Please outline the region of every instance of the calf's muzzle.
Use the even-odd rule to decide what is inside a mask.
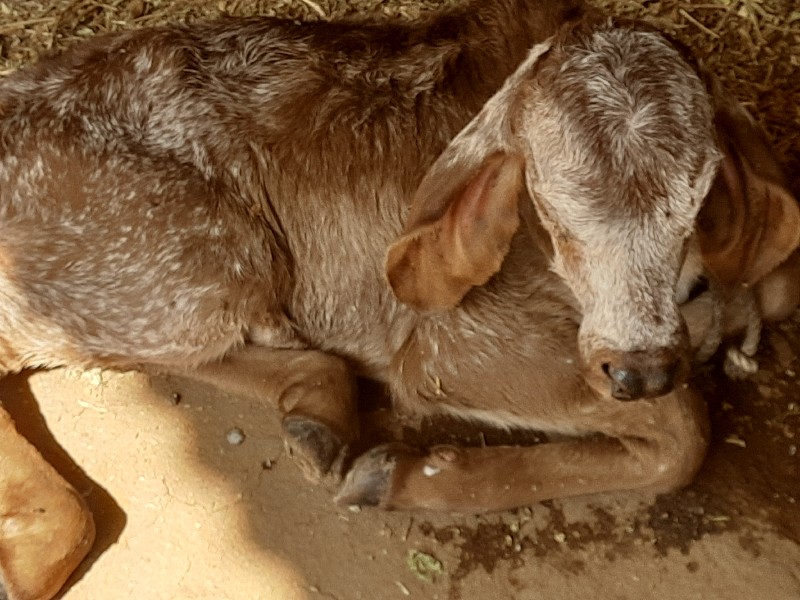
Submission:
[[[682,354],[673,349],[659,349],[654,351],[636,351],[632,352],[606,351],[592,361],[596,369],[602,372],[607,386],[608,392],[613,398],[621,400],[636,400],[646,398],[655,398],[669,393],[686,378],[689,363]]]

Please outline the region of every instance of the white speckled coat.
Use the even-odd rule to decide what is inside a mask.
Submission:
[[[476,0],[463,8],[413,23],[359,22],[299,24],[259,18],[157,28],[98,38],[0,81],[0,364],[4,371],[65,364],[134,365],[144,363],[182,370],[274,401],[283,413],[287,443],[313,479],[332,471],[355,434],[353,371],[383,379],[400,406],[423,413],[444,412],[495,424],[581,435],[572,440],[525,448],[435,449],[428,454],[392,446],[375,448],[351,464],[339,500],[395,508],[493,510],[554,497],[616,489],[674,487],[688,481],[701,462],[707,441],[704,405],[684,382],[689,340],[675,297],[678,278],[701,205],[720,160],[711,99],[699,75],[673,44],[648,27],[590,14],[575,1]]]

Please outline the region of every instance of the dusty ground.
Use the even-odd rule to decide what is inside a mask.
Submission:
[[[0,381],[0,396],[22,430],[88,499],[98,519],[99,540],[95,552],[64,595],[65,600],[167,599],[378,600],[403,597],[450,600],[598,598],[609,599],[800,599],[800,363],[800,315],[765,334],[760,353],[762,369],[752,382],[728,382],[714,364],[697,374],[697,383],[707,392],[714,424],[712,451],[694,485],[679,493],[658,498],[629,494],[547,503],[519,511],[484,517],[347,511],[332,506],[329,490],[310,487],[283,453],[276,418],[269,408],[226,396],[190,382],[131,373],[55,371],[22,375]],[[602,3],[624,14],[643,14],[693,47],[758,115],[785,159],[788,174],[797,174],[800,160],[800,6],[789,0],[708,0],[701,2],[607,0]],[[142,26],[173,18],[196,18],[225,12],[259,12],[303,18],[338,16],[360,10],[379,10],[402,17],[441,3],[407,1],[217,0],[0,0],[0,74],[8,73],[38,55],[103,30]],[[238,426],[246,436],[242,445],[230,445],[225,435]],[[384,423],[385,414],[373,410],[365,415],[368,423]],[[427,425],[420,436],[428,437],[441,428]],[[490,442],[503,436],[482,432]],[[474,441],[478,433],[459,432]]]
[[[87,498],[99,522],[99,540],[91,561],[63,598],[67,600],[131,599],[226,600],[379,600],[403,597],[446,600],[621,599],[797,599],[800,595],[800,510],[796,504],[800,477],[796,447],[800,410],[791,398],[797,398],[798,381],[787,375],[800,344],[794,333],[771,331],[764,350],[774,371],[763,371],[758,383],[712,385],[715,426],[712,454],[694,485],[678,494],[657,498],[627,493],[558,502],[486,517],[348,511],[332,505],[328,491],[309,486],[283,452],[275,415],[269,408],[222,395],[190,382],[131,373],[54,371],[9,378],[0,383],[0,396],[23,430]],[[418,551],[442,563],[426,580],[408,562]],[[246,437],[240,446],[229,445],[226,434],[238,426]]]

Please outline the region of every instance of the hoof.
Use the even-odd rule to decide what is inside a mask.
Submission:
[[[749,356],[740,349],[733,347],[727,349],[723,365],[723,370],[728,377],[733,380],[746,380],[758,372],[759,365],[757,360]]]
[[[336,503],[342,506],[378,506],[389,509],[389,495],[391,491],[393,477],[399,455],[414,452],[403,444],[385,444],[374,448],[357,458],[353,463],[345,478],[344,482],[334,499]]]
[[[338,482],[341,478],[341,458],[346,447],[339,436],[329,427],[325,424],[301,415],[287,415],[283,420],[284,441],[287,452],[298,465],[306,478],[315,483],[320,482],[323,478],[330,476]]]

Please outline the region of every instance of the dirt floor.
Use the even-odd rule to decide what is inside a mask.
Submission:
[[[283,451],[276,415],[269,407],[227,396],[189,381],[130,373],[62,370],[21,375],[0,381],[0,396],[22,430],[87,499],[98,521],[98,544],[64,600],[164,599],[365,600],[412,598],[451,600],[615,599],[800,599],[800,461],[797,456],[800,385],[795,372],[800,320],[768,332],[762,354],[764,368],[752,383],[730,383],[713,366],[696,378],[711,400],[715,429],[711,454],[694,484],[680,493],[660,497],[620,494],[547,503],[516,511],[482,517],[349,511],[332,505],[329,491],[309,485]],[[381,411],[366,413],[365,422],[381,425],[386,418]],[[483,431],[489,443],[503,437]]]
[[[373,600],[412,598],[450,600],[615,599],[800,599],[800,314],[792,320],[765,331],[759,355],[762,370],[749,382],[730,382],[713,363],[696,373],[696,383],[707,393],[713,421],[713,445],[702,472],[687,490],[662,497],[622,494],[545,503],[516,511],[482,517],[352,511],[333,506],[330,490],[309,486],[283,450],[276,416],[269,407],[228,396],[189,381],[131,373],[62,370],[25,374],[0,381],[0,397],[21,430],[88,500],[98,520],[98,544],[63,596],[64,600],[168,599]],[[790,0],[707,0],[703,3],[604,1],[616,13],[643,15],[689,44],[765,124],[793,179],[800,170],[800,5]],[[0,74],[7,74],[40,54],[104,30],[148,25],[170,19],[256,12],[320,19],[373,9],[403,18],[443,3],[402,1],[222,0],[0,0]],[[499,441],[502,435],[425,424],[420,432],[405,435],[424,440],[435,434]],[[388,416],[370,403],[364,421],[381,435]]]

